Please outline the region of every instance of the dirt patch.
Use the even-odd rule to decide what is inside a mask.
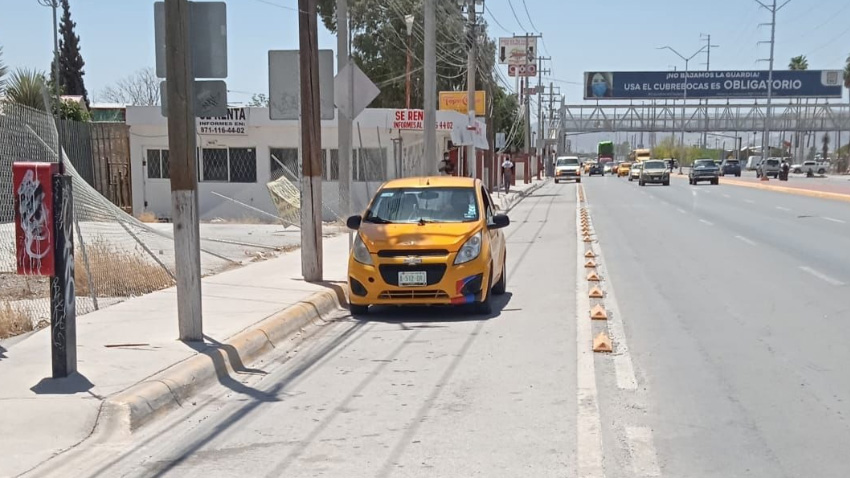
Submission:
[[[19,275],[15,273],[4,272],[0,274],[0,300],[16,300],[35,299],[48,297],[49,287],[49,277]]]
[[[4,339],[10,337],[22,334],[34,330],[33,322],[25,312],[19,309],[6,302],[0,308],[0,339]]]

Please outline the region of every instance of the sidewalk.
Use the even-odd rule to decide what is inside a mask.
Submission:
[[[16,476],[77,445],[98,430],[127,432],[180,403],[216,380],[234,385],[229,375],[244,370],[244,366],[299,329],[334,314],[344,301],[348,247],[348,234],[324,239],[324,284],[305,283],[301,278],[300,251],[295,251],[270,260],[253,264],[203,279],[203,302],[205,345],[190,345],[177,340],[176,290],[171,288],[129,300],[77,318],[78,374],[66,379],[50,379],[50,329],[43,329],[0,350],[0,424],[4,432],[0,437],[0,477]],[[494,194],[494,200],[506,211],[547,181],[519,185],[508,194]]]

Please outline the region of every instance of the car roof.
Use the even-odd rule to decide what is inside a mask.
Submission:
[[[440,187],[475,187],[479,180],[473,178],[453,176],[423,176],[421,177],[413,177],[396,179],[388,181],[382,186],[382,189],[389,188],[417,188]]]

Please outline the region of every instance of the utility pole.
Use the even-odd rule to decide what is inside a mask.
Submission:
[[[476,120],[475,101],[475,83],[477,64],[477,35],[476,12],[476,0],[465,0],[468,16],[468,29],[467,27],[469,50],[468,49],[467,82],[468,120],[470,128]],[[474,143],[467,145],[466,152],[467,167],[464,172],[475,178],[477,173],[476,149]]]
[[[777,0],[773,0],[771,7],[758,0],[754,0],[760,5],[771,13],[771,22],[769,23],[771,28],[770,51],[770,55],[768,59],[763,59],[758,61],[769,61],[768,86],[764,130],[762,140],[762,158],[765,159],[770,156],[770,138],[771,106],[772,96],[774,57],[776,19],[776,13],[782,8],[790,2],[790,0],[786,0],[783,4],[777,7]],[[758,44],[766,43],[762,41]],[[761,24],[760,26],[764,25],[768,24]]]
[[[301,199],[301,233],[302,245],[301,252],[302,274],[305,281],[312,282],[321,281],[323,276],[322,257],[322,182],[321,137],[318,56],[317,16],[316,0],[298,0],[299,18],[299,54],[301,102],[302,184]]]
[[[537,81],[537,86],[536,90],[538,103],[538,131],[536,149],[536,155],[540,158],[542,157],[543,145],[545,144],[543,131],[544,131],[542,108],[542,101],[543,91],[541,82],[544,71],[542,67],[543,61],[547,61],[551,60],[551,57],[545,58],[547,57],[538,56]],[[533,170],[538,170],[537,164]],[[550,73],[550,71],[546,69],[545,73]]]
[[[424,108],[424,156],[422,166],[422,175],[437,175],[437,165],[436,114],[436,19],[435,7],[436,0],[424,0]]]
[[[196,125],[194,111],[194,78],[189,29],[190,21],[190,4],[188,0],[165,0],[166,58],[168,109],[169,164],[174,238],[179,338],[183,341],[203,341],[199,223],[196,162]]]
[[[711,44],[711,34],[700,34],[701,39],[705,39],[706,43],[706,71],[710,71],[710,56],[711,48],[717,48],[720,46]],[[706,148],[707,140],[708,118],[708,113],[707,109],[708,103],[708,98],[705,101],[706,108],[705,115],[705,126],[702,140],[703,148]]]
[[[350,191],[352,144],[352,124],[353,118],[349,118],[342,113],[343,109],[337,109],[338,121],[339,187],[339,201],[340,215],[345,217],[351,214]],[[338,66],[337,71],[342,71],[349,63],[348,30],[348,0],[337,0],[337,60]],[[349,94],[349,101],[353,101],[353,94]]]

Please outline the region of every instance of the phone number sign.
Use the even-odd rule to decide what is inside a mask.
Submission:
[[[242,136],[247,135],[248,111],[246,108],[228,108],[227,115],[219,117],[202,117],[197,119],[197,132],[201,135],[209,135]]]

